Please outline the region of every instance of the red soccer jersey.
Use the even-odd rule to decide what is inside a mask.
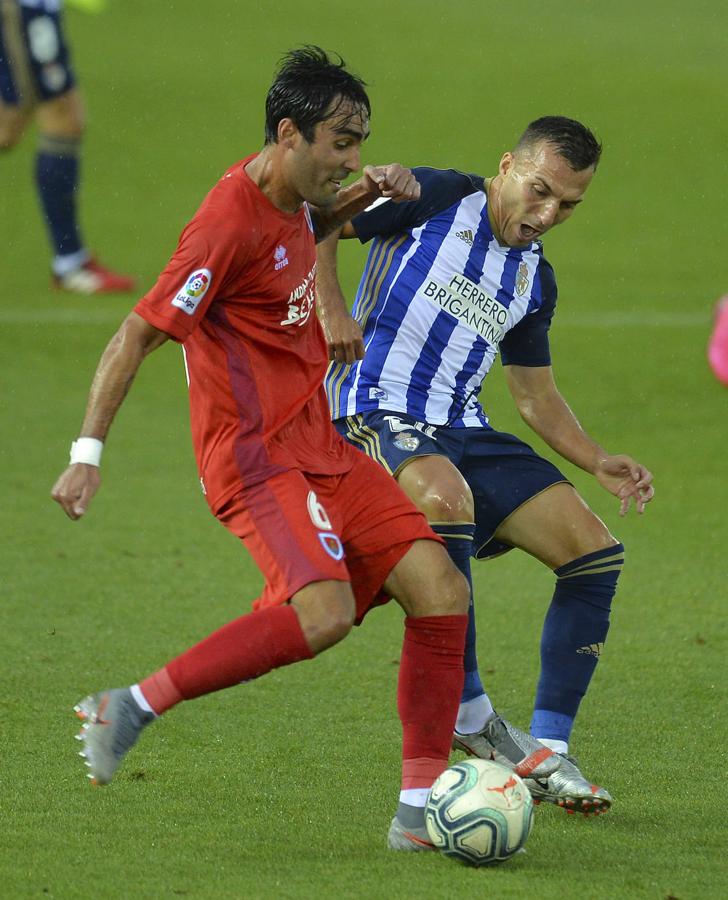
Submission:
[[[151,290],[139,302],[134,310],[145,320],[183,344],[189,383],[192,437],[202,485],[214,513],[237,491],[291,467],[318,474],[346,472],[351,466],[350,449],[332,426],[322,380],[327,364],[326,342],[315,313],[315,240],[307,208],[290,215],[276,208],[244,170],[254,155],[234,165],[213,188],[181,235],[177,250]]]

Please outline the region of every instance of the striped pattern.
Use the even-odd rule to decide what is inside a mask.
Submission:
[[[597,575],[609,572],[620,572],[624,563],[624,547],[619,544],[612,547],[585,556],[558,569],[556,573],[560,580],[584,576]]]
[[[494,239],[488,220],[486,194],[476,190],[420,224],[372,242],[352,313],[363,329],[366,352],[364,360],[350,366],[332,362],[324,383],[334,419],[376,409],[400,411],[432,424],[459,427],[489,427],[487,417],[477,399],[483,380],[495,361],[501,336],[542,304],[539,268],[542,257],[538,243],[523,250],[501,247]]]

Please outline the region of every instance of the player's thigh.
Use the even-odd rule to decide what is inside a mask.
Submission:
[[[340,419],[333,423],[345,439],[381,465],[395,477],[406,494],[431,522],[472,521],[473,510],[472,497],[467,484],[449,457],[456,457],[459,451],[458,441],[445,436],[443,431],[405,414],[377,410]]]
[[[558,483],[547,488],[518,507],[497,529],[495,535],[496,539],[524,550],[554,569],[582,556],[608,547],[617,543],[605,525],[593,512],[569,483]]]
[[[355,597],[358,622],[374,606],[387,602],[391,595],[384,587],[387,578],[415,541],[440,545],[440,541],[429,526],[424,516],[407,497],[394,479],[379,465],[362,453],[351,448],[351,468],[336,484],[336,510],[343,520],[341,535],[344,543],[347,567]],[[317,478],[311,477],[312,484],[317,485]]]
[[[492,557],[512,549],[514,545],[498,537],[499,528],[523,505],[553,485],[565,482],[565,477],[553,464],[537,454],[530,446],[513,435],[488,429],[465,429],[464,450],[459,466],[473,494],[475,510],[474,556],[479,559]]]
[[[85,126],[85,109],[80,91],[75,87],[61,95],[41,102],[36,106],[35,117],[40,130],[45,135],[66,138],[80,138]]]
[[[0,55],[0,96],[8,104],[28,111],[35,108],[37,104],[47,102],[63,96],[74,88],[76,81],[59,11],[50,11],[42,7],[26,6],[4,0],[0,0],[0,32],[2,40],[2,51]]]
[[[391,571],[384,584],[385,591],[396,599],[407,615],[411,617],[466,614],[469,605],[470,591],[466,580],[453,563],[442,545],[429,541],[415,541]]]
[[[445,522],[472,522],[474,515],[473,495],[463,476],[449,459],[441,454],[416,457],[398,473],[398,482],[407,495],[432,523]]]

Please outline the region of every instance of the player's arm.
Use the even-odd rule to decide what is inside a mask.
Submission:
[[[386,198],[398,203],[418,200],[420,195],[420,186],[412,171],[397,164],[380,166],[366,166],[361,177],[351,185],[339,190],[333,203],[327,207],[311,207],[310,209],[317,241],[321,241],[334,230],[339,228],[380,198]],[[353,236],[353,230],[345,236]]]
[[[364,357],[364,347],[362,330],[349,312],[337,273],[337,249],[340,233],[338,228],[317,245],[317,266],[316,270],[317,310],[327,342],[329,359],[342,363],[350,364]],[[343,227],[354,235],[354,230],[350,223]]]
[[[504,370],[508,386],[522,418],[548,445],[563,457],[593,475],[605,489],[620,499],[620,515],[625,515],[633,501],[639,513],[643,512],[646,504],[653,498],[652,475],[644,466],[625,454],[610,454],[585,432],[557,388],[551,366],[533,366],[505,365]]]
[[[92,383],[85,416],[79,438],[91,438],[103,443],[115,416],[123,401],[144,358],[168,339],[168,335],[151,325],[135,312],[131,312],[107,346],[101,358]],[[84,514],[100,483],[98,461],[91,463],[81,461],[70,464],[57,481],[51,492],[52,498],[59,503],[70,518],[76,520]],[[84,443],[75,445],[93,453],[94,445],[87,447]]]

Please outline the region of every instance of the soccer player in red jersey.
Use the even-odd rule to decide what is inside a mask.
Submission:
[[[84,722],[80,736],[92,780],[107,784],[144,727],[177,703],[258,677],[275,668],[310,658],[341,640],[371,607],[395,596],[407,615],[397,694],[403,730],[402,791],[388,837],[392,849],[415,850],[431,848],[423,820],[427,790],[446,765],[462,686],[468,586],[421,515],[382,468],[345,442],[331,425],[322,380],[327,364],[327,345],[315,313],[315,242],[381,196],[403,201],[417,198],[420,188],[410,172],[397,165],[365,168],[363,176],[346,189],[340,183],[360,166],[360,145],[368,137],[370,105],[363,82],[317,47],[307,47],[287,54],[266,99],[266,146],[227,170],[183,232],[176,252],[150,292],[140,300],[106,348],[96,372],[79,438],[72,445],[71,462],[51,492],[72,520],[82,517],[98,488],[100,455],[108,430],[143,359],[170,338],[183,345],[188,375],[193,441],[203,488],[213,515],[242,540],[267,578],[253,612],[234,620],[130,688],[106,690],[83,699],[75,709]]]

